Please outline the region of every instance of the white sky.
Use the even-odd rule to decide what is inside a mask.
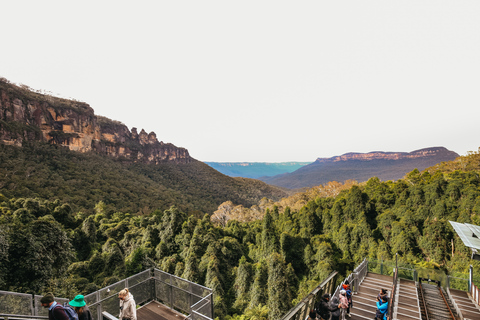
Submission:
[[[426,147],[443,146],[462,155],[480,148],[480,1],[202,1],[3,1],[1,6],[0,75],[11,81],[89,103],[95,113],[156,134],[159,140],[187,148],[193,157],[202,161],[235,162],[247,161],[256,162],[313,161],[318,157],[330,157],[350,152],[391,151],[408,152]]]

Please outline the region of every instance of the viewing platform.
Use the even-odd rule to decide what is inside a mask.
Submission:
[[[142,320],[198,319],[209,320],[214,320],[213,301],[213,293],[211,289],[156,269],[149,269],[89,294],[84,296],[85,300],[94,320],[117,320],[119,313],[119,305],[118,294],[122,289],[127,288],[133,296],[137,305],[141,307],[137,308],[137,319]],[[35,319],[48,319],[48,311],[40,304],[41,295],[37,295],[0,291],[0,320]],[[55,297],[56,302],[62,304],[69,301],[70,299]]]

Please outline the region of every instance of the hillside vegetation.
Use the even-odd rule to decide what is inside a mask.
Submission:
[[[115,210],[113,203],[98,202],[93,212],[79,212],[66,202],[41,199],[38,193],[21,197],[12,194],[4,195],[9,189],[4,185],[0,202],[0,290],[41,293],[51,290],[58,296],[72,297],[79,293],[85,294],[152,266],[213,288],[215,295],[215,315],[220,319],[272,319],[278,319],[334,269],[345,275],[365,257],[389,260],[397,253],[403,262],[442,269],[449,273],[466,272],[470,264],[474,264],[475,274],[480,272],[479,261],[470,261],[470,250],[464,246],[449,224],[450,220],[480,225],[480,153],[473,153],[453,162],[421,172],[415,170],[397,182],[382,182],[376,177],[361,185],[353,183],[347,188],[332,186],[333,196],[327,194],[319,195],[312,191],[301,196],[306,203],[298,209],[275,206],[265,211],[263,218],[243,223],[232,219],[224,226],[212,222],[209,216],[196,217],[174,207],[140,215]],[[37,190],[50,188],[59,177],[48,178]],[[88,188],[98,190],[104,189],[99,178]],[[42,157],[40,150],[32,151],[27,158]],[[56,159],[45,158],[41,161],[60,166]],[[33,174],[23,171],[23,177]],[[8,170],[18,170],[12,165]],[[79,165],[72,159],[72,166]],[[157,175],[167,176],[163,171]]]
[[[109,212],[117,211],[134,214],[146,214],[158,209],[163,211],[174,205],[184,212],[201,216],[205,213],[211,213],[223,202],[228,200],[247,206],[255,204],[263,198],[278,199],[287,196],[286,192],[257,180],[227,177],[201,162],[193,160],[189,163],[171,163],[151,164],[117,160],[113,158],[99,155],[93,152],[81,153],[70,151],[64,147],[40,143],[30,143],[21,148],[0,144],[0,190],[7,198],[18,197],[38,198],[51,201],[58,200],[69,204],[73,210],[92,214],[96,204],[102,201]]]

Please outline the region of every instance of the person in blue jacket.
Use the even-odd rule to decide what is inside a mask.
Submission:
[[[377,301],[376,303],[377,309],[375,317],[376,320],[387,320],[388,300],[389,299],[385,296],[382,296],[380,301]]]

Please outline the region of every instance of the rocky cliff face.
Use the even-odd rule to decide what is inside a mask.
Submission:
[[[81,152],[87,152],[92,151],[119,158],[152,163],[169,162],[187,163],[192,161],[186,148],[179,148],[169,143],[158,142],[155,132],[147,133],[142,129],[139,134],[136,128],[129,129],[122,123],[95,115],[93,109],[86,103],[53,97],[35,92],[28,88],[15,86],[4,79],[0,79],[0,143],[20,146],[29,141],[42,141],[67,147],[71,150]]]
[[[345,161],[358,160],[364,161],[379,160],[394,160],[431,158],[441,156],[446,156],[450,159],[452,157],[458,157],[459,155],[443,147],[435,147],[429,148],[422,149],[407,153],[405,152],[381,152],[359,153],[347,153],[342,155],[329,158],[317,158],[316,163],[329,163]]]

